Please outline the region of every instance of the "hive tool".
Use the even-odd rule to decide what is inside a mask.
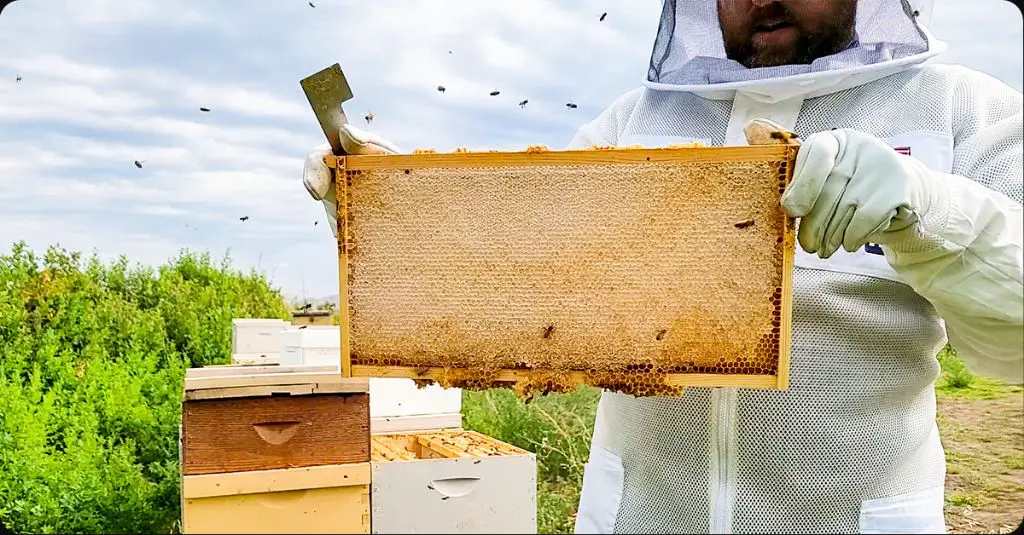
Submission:
[[[339,64],[336,63],[320,71],[301,80],[300,85],[310,104],[335,156],[344,156],[345,152],[340,142],[339,131],[340,127],[348,122],[342,104],[353,97],[349,84]]]

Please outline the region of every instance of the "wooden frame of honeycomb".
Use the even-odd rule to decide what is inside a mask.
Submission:
[[[528,397],[537,393],[570,391],[583,384],[638,396],[679,395],[686,386],[784,389],[788,386],[792,268],[796,224],[779,207],[779,197],[791,178],[797,147],[781,145],[554,151],[533,147],[521,152],[418,152],[400,155],[327,156],[324,161],[335,171],[341,312],[341,369],[344,376],[401,377],[470,389],[507,386]]]

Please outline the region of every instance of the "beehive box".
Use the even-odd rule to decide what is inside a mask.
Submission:
[[[291,324],[296,326],[305,325],[333,325],[333,319],[329,310],[300,310],[292,312],[292,317]]]
[[[334,370],[303,370],[299,368],[224,366],[192,369],[186,372],[181,432],[182,474],[186,476],[368,462],[370,458],[369,388],[367,379],[343,378]]]
[[[536,533],[536,460],[533,454],[482,434],[459,429],[420,433],[375,435],[372,440],[371,525],[373,533]]]
[[[262,318],[234,318],[232,322],[232,362],[239,364],[271,364],[277,362],[281,349],[278,337],[278,332],[289,324],[283,320]]]
[[[182,533],[215,534],[266,533],[370,533],[370,462],[359,463],[287,469],[187,476],[182,479]]]
[[[473,389],[512,384],[524,396],[540,391],[567,391],[582,383],[641,396],[679,394],[684,386],[787,388],[794,224],[778,203],[790,179],[796,148],[784,145],[765,146],[506,152],[346,156],[324,158],[336,171],[342,339],[341,366],[346,376],[404,377]]]

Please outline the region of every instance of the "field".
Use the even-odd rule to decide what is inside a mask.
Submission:
[[[186,367],[228,362],[232,317],[287,317],[289,308],[261,274],[236,272],[228,262],[186,252],[159,269],[131,266],[125,258],[109,265],[55,248],[36,256],[19,244],[0,257],[0,444],[0,523],[17,532],[51,533],[176,532],[179,512],[177,438],[182,380]],[[940,408],[939,422],[949,461],[946,506],[950,532],[977,533],[1010,530],[1020,522],[1024,501],[1024,390],[969,375],[952,352],[939,354],[944,373],[938,389]],[[583,467],[587,457],[598,391],[585,388],[571,394],[543,396],[526,405],[507,391],[464,393],[465,425],[537,453],[541,482],[537,492],[540,533],[571,533]]]

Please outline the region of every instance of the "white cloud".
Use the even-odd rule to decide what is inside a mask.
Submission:
[[[297,80],[334,62],[342,63],[356,97],[345,106],[351,120],[406,148],[520,149],[533,143],[562,148],[577,128],[621,94],[637,85],[644,74],[661,5],[655,0],[625,4],[605,0],[490,2],[451,0],[445,2],[321,0],[311,9],[305,1],[245,3],[210,0],[151,1],[147,0],[27,0],[9,5],[0,17],[0,185],[0,246],[22,238],[38,249],[54,243],[111,258],[123,253],[140,262],[158,264],[185,248],[231,254],[237,267],[259,266],[290,294],[312,296],[337,294],[336,248],[321,205],[311,199],[299,182],[304,154],[324,140]],[[1020,89],[1022,85],[1022,19],[1008,2],[987,0],[971,3],[942,2],[933,16],[932,31],[952,45],[945,61],[960,62],[985,71]],[[376,116],[371,126],[361,119],[370,110]],[[525,110],[515,104],[528,98]],[[580,109],[565,109],[570,100]]]

